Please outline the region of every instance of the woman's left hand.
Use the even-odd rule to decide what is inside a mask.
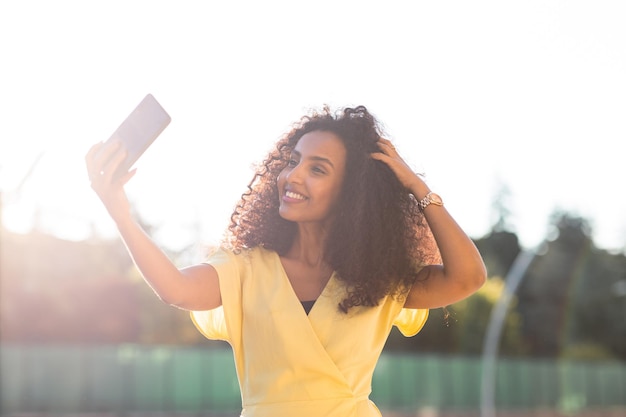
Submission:
[[[408,294],[405,303],[405,308],[436,308],[452,304],[467,297],[476,291],[484,282],[486,278],[486,270],[480,254],[472,241],[459,226],[444,207],[436,206],[423,211],[426,220],[438,247],[443,265],[428,265],[421,269],[415,282]],[[379,152],[372,153],[371,157],[388,165],[400,181],[418,201],[424,198],[431,190],[418,174],[414,173],[398,153],[393,145],[389,140],[382,138],[378,142]]]
[[[375,152],[371,154],[372,158],[383,162],[389,166],[403,186],[415,194],[424,194],[419,196],[415,196],[419,198],[428,193],[429,190],[424,182],[408,165],[401,157],[392,143],[388,139],[380,138],[378,142],[378,146],[381,152]]]

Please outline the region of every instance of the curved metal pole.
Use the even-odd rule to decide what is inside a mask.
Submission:
[[[516,258],[507,274],[505,281],[505,287],[502,295],[492,310],[484,341],[482,359],[481,404],[481,417],[495,417],[495,392],[496,370],[496,361],[498,354],[499,343],[502,330],[508,309],[510,303],[529,266],[536,255],[536,251],[532,250],[528,251],[521,251]]]

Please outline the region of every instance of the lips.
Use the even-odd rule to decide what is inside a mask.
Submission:
[[[290,190],[286,191],[284,195],[287,199],[291,200],[295,200],[302,201],[307,199],[307,197],[299,193],[292,191],[288,191]]]

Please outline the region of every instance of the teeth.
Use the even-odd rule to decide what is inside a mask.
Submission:
[[[291,198],[301,200],[305,200],[306,198],[306,197],[300,194],[292,192],[293,191],[288,191],[284,194],[289,198]]]

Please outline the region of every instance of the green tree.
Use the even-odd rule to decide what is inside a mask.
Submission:
[[[567,336],[567,345],[586,346],[594,344],[602,347],[609,353],[617,357],[626,358],[626,321],[622,318],[626,317],[626,258],[620,254],[611,254],[606,251],[591,247],[589,251],[579,262],[580,272],[575,275],[576,280],[570,293],[572,298],[571,320],[568,321]]]
[[[481,354],[490,317],[494,307],[504,290],[504,279],[497,277],[490,277],[483,287],[474,295],[452,306],[457,313],[459,322],[457,334],[458,340],[458,353],[473,355]],[[510,304],[502,332],[499,351],[502,355],[511,356],[520,356],[526,353],[527,349],[522,339],[521,330],[521,320],[516,309],[516,301]]]
[[[557,212],[552,215],[552,223],[555,229],[554,238],[547,243],[545,251],[533,262],[519,290],[519,311],[523,320],[523,333],[533,355],[544,356],[558,356],[565,352],[572,352],[572,346],[587,346],[594,345],[621,358],[626,358],[626,327],[623,318],[626,314],[626,291],[622,291],[626,278],[626,262],[623,254],[610,254],[595,247],[591,238],[591,228],[587,220],[569,213]]]
[[[508,231],[492,229],[489,234],[474,241],[482,257],[488,272],[488,276],[494,276],[505,277],[517,256],[522,251],[516,234]]]
[[[495,219],[490,231],[487,235],[474,241],[483,258],[489,276],[494,276],[505,277],[521,250],[518,237],[512,230],[509,219],[511,214],[509,207],[510,191],[506,185],[500,183],[492,204],[492,217]]]

